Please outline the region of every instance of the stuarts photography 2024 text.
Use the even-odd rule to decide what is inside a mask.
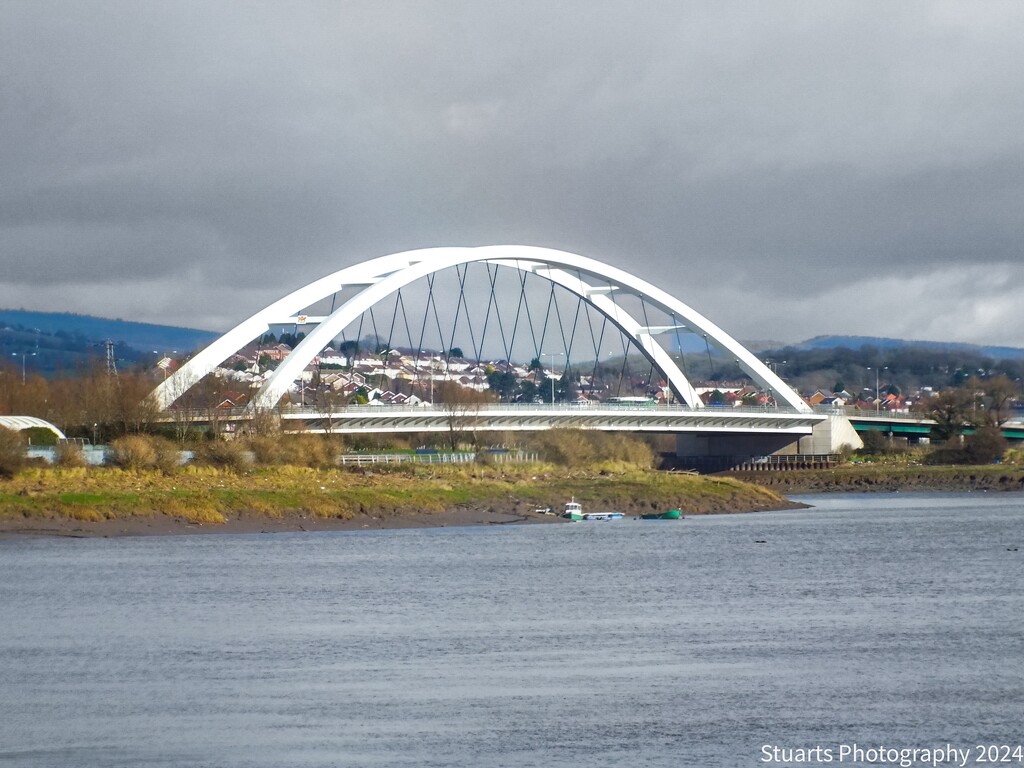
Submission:
[[[913,768],[917,766],[958,766],[962,768],[971,765],[1024,765],[1024,746],[1020,744],[979,744],[963,747],[950,744],[934,747],[916,747],[873,745],[869,746],[852,743],[827,746],[820,745],[796,747],[766,744],[761,747],[760,763],[777,765],[860,764],[901,766],[899,768]]]

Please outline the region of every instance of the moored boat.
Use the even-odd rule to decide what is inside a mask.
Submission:
[[[561,517],[574,521],[604,521],[619,520],[624,518],[624,514],[620,512],[583,512],[582,505],[573,498],[570,502],[566,502],[564,511]]]
[[[674,509],[659,513],[650,513],[641,515],[641,520],[677,520],[682,519],[682,512],[678,509]]]
[[[574,500],[574,497],[570,502],[566,502],[562,517],[574,521],[579,521],[584,519],[584,515],[582,511],[582,505]]]
[[[593,512],[591,513],[583,513],[582,519],[585,521],[604,521],[619,520],[624,518],[624,514],[620,512]]]

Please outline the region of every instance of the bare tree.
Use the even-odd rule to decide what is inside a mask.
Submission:
[[[473,428],[477,422],[480,409],[483,404],[492,400],[490,394],[463,387],[456,382],[446,381],[439,384],[435,389],[435,399],[442,407],[445,413],[449,431],[449,440],[452,451],[456,450],[465,432],[472,431],[475,444],[475,432]]]
[[[175,437],[179,443],[184,443],[196,432],[196,425],[203,415],[203,404],[201,392],[193,388],[182,388],[177,391],[171,391],[171,405],[164,411],[170,418],[174,429]]]
[[[920,401],[915,408],[925,416],[934,420],[936,424],[934,431],[939,439],[948,440],[961,434],[966,426],[970,426],[972,422],[972,411],[974,404],[974,397],[972,391],[961,388],[944,390],[926,401]]]
[[[250,417],[245,424],[244,431],[255,437],[266,437],[276,435],[281,432],[281,421],[279,408],[260,408],[252,406]]]
[[[1012,411],[1012,405],[1018,394],[1016,383],[1005,375],[998,375],[984,380],[983,389],[987,401],[986,422],[992,426],[1000,427],[1011,419]]]
[[[344,404],[345,398],[341,395],[329,385],[325,385],[318,388],[315,395],[314,404],[321,421],[324,426],[325,432],[329,435],[333,434],[334,418],[337,409]]]
[[[124,434],[150,431],[159,418],[160,411],[156,400],[152,397],[153,383],[146,376],[139,374],[122,374],[115,378],[108,375],[105,377],[114,384],[107,391],[114,397],[113,408],[117,416],[118,430]]]

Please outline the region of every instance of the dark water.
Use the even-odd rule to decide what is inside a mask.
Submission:
[[[914,748],[1021,742],[1024,732],[1024,496],[1008,494],[914,495],[807,496],[816,510],[684,520],[319,534],[98,539],[23,539],[0,542],[0,766],[682,766],[763,766],[763,744],[788,748],[852,744]]]

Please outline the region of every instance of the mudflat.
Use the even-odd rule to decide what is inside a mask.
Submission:
[[[0,540],[24,536],[59,536],[72,538],[230,533],[235,534],[267,534],[289,532],[356,531],[363,530],[566,522],[557,516],[534,513],[512,513],[483,508],[464,507],[434,512],[412,512],[384,515],[359,514],[347,519],[317,516],[301,512],[275,517],[257,514],[237,513],[225,515],[223,523],[201,523],[178,516],[156,513],[95,521],[84,521],[63,517],[0,517]]]

